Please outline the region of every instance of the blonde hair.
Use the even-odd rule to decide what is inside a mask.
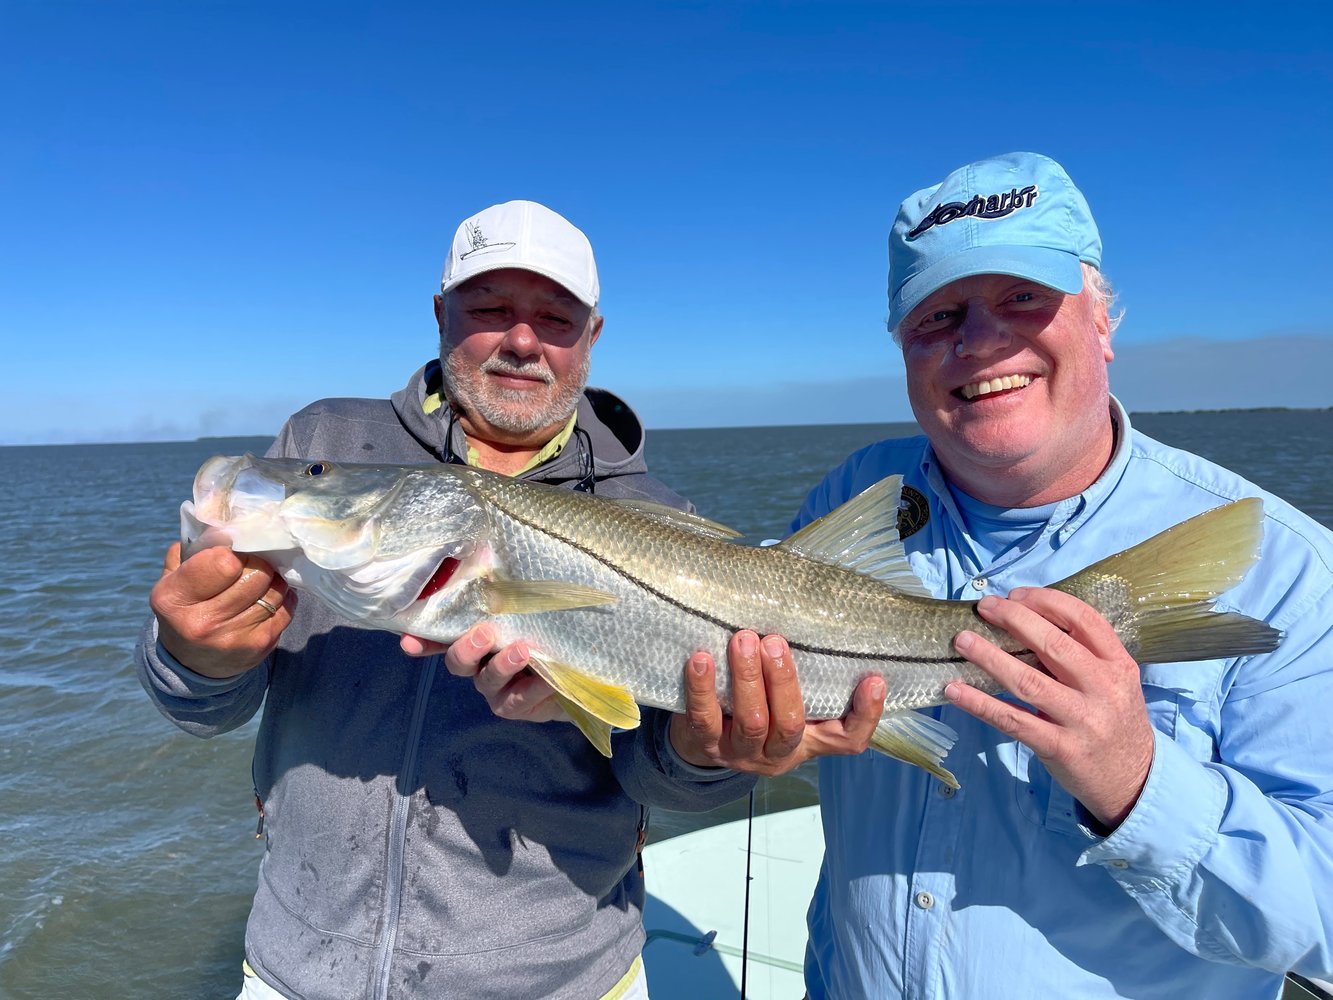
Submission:
[[[1113,334],[1122,321],[1124,314],[1124,308],[1116,310],[1116,298],[1114,289],[1104,274],[1100,270],[1085,262],[1081,264],[1084,282],[1084,288],[1089,292],[1094,304],[1104,306],[1108,317],[1108,334]]]

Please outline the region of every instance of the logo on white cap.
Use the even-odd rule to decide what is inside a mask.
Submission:
[[[492,243],[487,240],[479,224],[473,220],[464,223],[466,237],[473,248],[461,254],[459,259],[466,259],[478,253],[487,252],[497,252],[515,247],[514,241]]]

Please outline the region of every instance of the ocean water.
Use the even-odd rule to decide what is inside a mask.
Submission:
[[[0,1000],[146,997],[230,1000],[238,989],[243,931],[260,855],[249,770],[253,725],[207,742],[181,734],[152,708],[133,675],[131,654],[163,552],[178,531],[176,510],[204,458],[265,448],[266,438],[155,444],[0,448],[0,530],[5,560],[0,592]],[[847,453],[877,438],[913,432],[910,424],[651,431],[648,460],[658,475],[694,501],[702,513],[742,530],[750,542],[781,535],[808,488]],[[1230,466],[1333,527],[1333,413],[1328,410],[1141,415],[1134,419],[1140,429]],[[756,809],[773,810],[816,801],[811,772],[805,770],[761,785]],[[656,839],[745,814],[742,801],[702,816],[656,813],[650,836]]]

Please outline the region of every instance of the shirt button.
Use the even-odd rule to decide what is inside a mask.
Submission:
[[[983,591],[987,585],[987,578],[983,576],[978,576],[971,581],[971,585],[975,591]]]
[[[1130,866],[1127,860],[1119,858],[1110,859],[1108,863],[1110,867],[1119,870],[1128,869]]]
[[[941,783],[938,789],[939,793],[943,798],[950,799],[956,794],[956,789],[948,784]]]
[[[915,899],[916,905],[922,909],[930,909],[934,902],[933,897],[929,892],[921,891],[916,894]]]

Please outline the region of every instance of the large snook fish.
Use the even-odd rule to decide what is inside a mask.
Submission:
[[[379,466],[250,457],[214,457],[202,466],[181,515],[185,554],[216,544],[261,555],[297,589],[314,594],[344,616],[365,626],[449,642],[481,619],[489,619],[503,644],[522,639],[532,651],[532,668],[551,684],[568,715],[604,754],[610,755],[610,728],[638,725],[638,703],[678,711],[684,709],[683,666],[692,651],[706,650],[723,663],[728,638],[740,628],[785,635],[794,652],[808,718],[825,719],[845,715],[857,683],[871,674],[884,677],[889,695],[872,746],[955,783],[941,762],[956,736],[946,725],[912,710],[942,703],[944,684],[956,678],[994,692],[994,682],[955,653],[951,639],[963,628],[979,631],[1021,657],[1032,655],[976,616],[973,602],[933,600],[911,574],[897,535],[900,478],[888,478],[774,547],[737,545],[735,532],[711,521],[648,502],[604,499],[456,465]],[[1275,649],[1280,636],[1270,626],[1238,614],[1214,612],[1211,600],[1237,583],[1259,555],[1262,502],[1251,498],[1208,511],[1054,585],[1092,605],[1112,623],[1128,651],[1141,663],[1245,655]],[[729,672],[719,670],[719,698],[729,708]]]

